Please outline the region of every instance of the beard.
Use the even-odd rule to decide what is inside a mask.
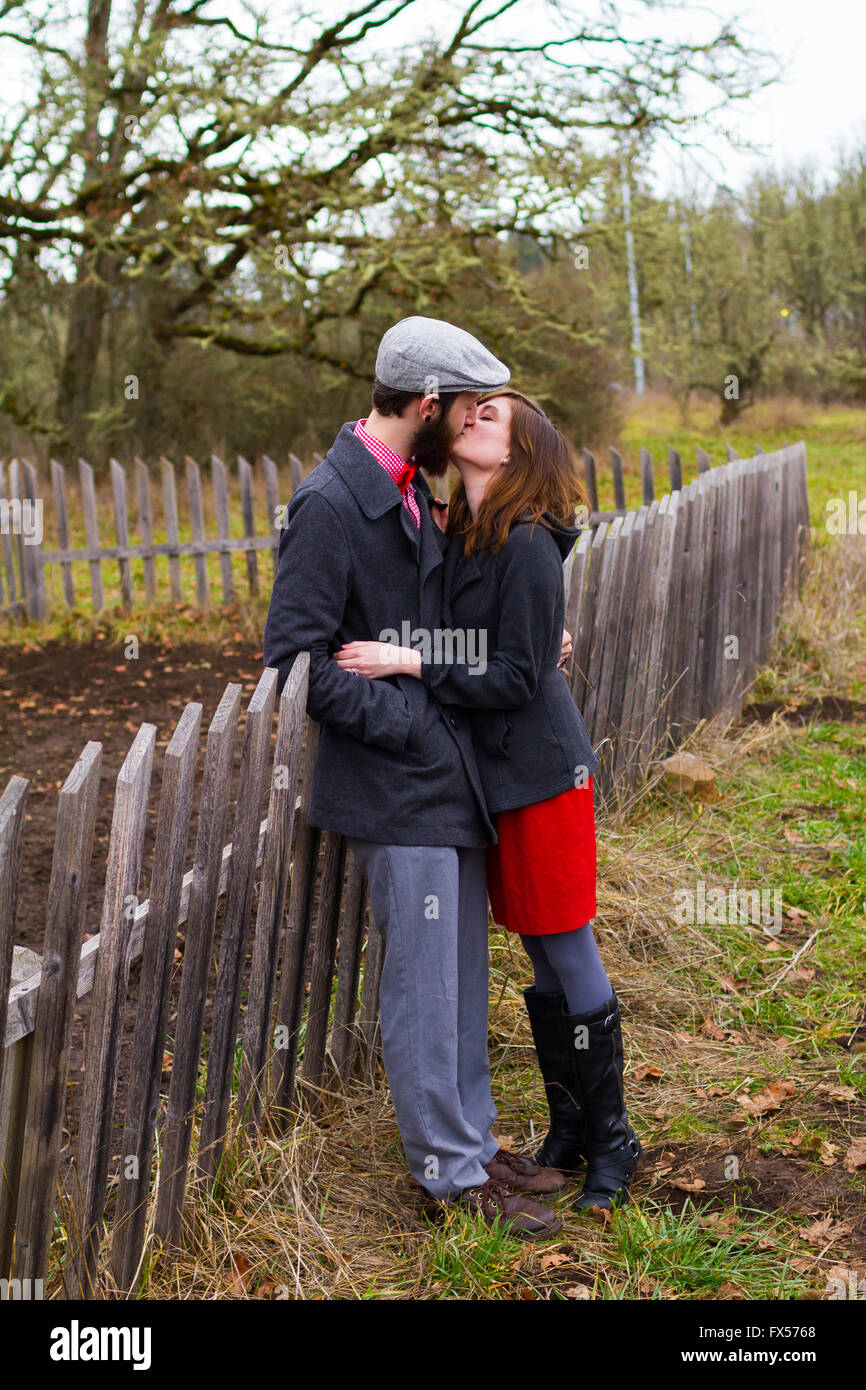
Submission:
[[[449,424],[446,415],[443,414],[435,418],[421,423],[413,436],[411,454],[417,466],[433,477],[443,477],[447,472],[450,460],[450,452],[456,433]]]

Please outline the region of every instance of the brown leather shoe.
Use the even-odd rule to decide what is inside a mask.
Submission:
[[[482,1215],[489,1226],[500,1224],[509,1236],[522,1239],[543,1239],[554,1235],[561,1228],[561,1219],[554,1212],[529,1198],[511,1191],[495,1179],[491,1177],[485,1184],[462,1190],[457,1204]]]
[[[567,1179],[560,1170],[540,1165],[530,1158],[500,1148],[489,1163],[483,1166],[492,1178],[514,1190],[547,1194],[560,1190],[566,1183]]]

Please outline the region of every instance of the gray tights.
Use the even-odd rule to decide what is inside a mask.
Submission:
[[[587,1013],[603,1005],[611,998],[613,991],[600,957],[590,921],[578,929],[558,934],[521,936],[521,941],[533,964],[536,989],[540,992],[561,992],[565,993],[568,1012],[573,1015]]]

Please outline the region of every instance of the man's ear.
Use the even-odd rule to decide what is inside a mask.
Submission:
[[[441,404],[438,395],[426,395],[421,398],[419,405],[419,414],[422,419],[430,420],[438,417],[441,412]]]

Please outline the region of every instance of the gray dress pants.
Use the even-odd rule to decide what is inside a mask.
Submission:
[[[499,1147],[491,1132],[497,1114],[491,1097],[488,1049],[488,918],[484,849],[383,844],[348,837],[348,845],[369,881],[372,917],[385,945],[380,991],[382,1053],[399,1129],[412,1175],[432,1196],[454,1198],[465,1188],[487,1182],[485,1167]]]

